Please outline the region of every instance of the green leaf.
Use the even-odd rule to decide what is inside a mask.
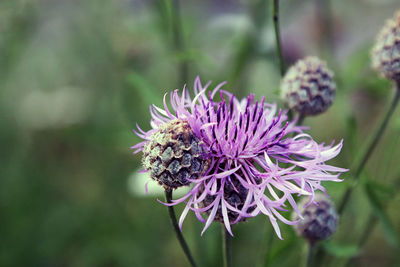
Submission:
[[[359,248],[355,245],[339,244],[332,242],[324,242],[323,245],[324,249],[330,254],[336,257],[343,258],[348,258],[353,257],[359,254]]]
[[[378,197],[376,183],[374,184],[368,181],[365,185],[365,191],[368,198],[375,214],[379,219],[382,224],[383,229],[385,234],[385,236],[389,244],[395,247],[397,247],[399,243],[397,236],[397,234],[393,227],[393,226],[384,208],[385,206],[381,203],[381,199]]]
[[[346,140],[348,144],[348,145],[351,149],[351,153],[352,151],[356,151],[357,143],[357,122],[354,116],[355,115],[351,115],[347,117],[346,122],[347,128],[346,126],[347,131],[346,136],[347,137]]]
[[[395,196],[398,192],[396,187],[393,187],[393,185],[389,185],[383,184],[375,180],[369,179],[365,182],[368,183],[370,187],[374,190],[378,198],[382,200],[390,199]]]

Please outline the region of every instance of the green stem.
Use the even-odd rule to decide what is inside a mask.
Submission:
[[[280,33],[279,20],[279,0],[273,0],[273,19],[275,35],[276,47],[276,53],[277,53],[280,70],[281,77],[283,77],[285,70],[283,58],[282,54],[281,41]]]
[[[222,225],[222,235],[223,253],[223,266],[226,267],[232,267],[232,237],[223,224]]]
[[[326,266],[321,263],[326,262],[326,260],[325,260],[327,257],[328,256],[325,251],[321,245],[319,245],[315,247],[315,250],[312,257],[312,262],[314,266]]]
[[[358,247],[361,248],[366,242],[371,234],[373,229],[378,221],[378,219],[374,214],[370,214],[369,218],[364,230],[358,243]]]
[[[172,0],[172,23],[173,41],[175,49],[178,53],[183,53],[185,49],[183,34],[182,20],[181,15],[181,9],[180,0]],[[187,59],[180,59],[179,69],[180,81],[183,84],[187,83],[189,71]]]
[[[371,214],[368,219],[368,221],[365,227],[360,239],[358,243],[358,248],[362,248],[367,241],[369,237],[370,237],[373,230],[378,221],[378,219],[375,215]],[[356,258],[355,257],[350,259],[345,263],[344,267],[345,266],[353,266]]]
[[[359,249],[360,249],[366,244],[368,240],[371,236],[371,234],[379,221],[377,216],[374,214],[370,214],[368,218],[368,220],[366,224],[359,240],[358,244],[357,244]],[[353,266],[355,261],[356,257],[349,259],[344,266]],[[400,179],[396,180],[399,181],[400,181]],[[397,186],[396,184],[393,186]],[[387,205],[389,204],[388,202]]]
[[[396,90],[394,98],[385,115],[381,124],[369,145],[366,151],[361,159],[354,169],[355,169],[354,175],[353,175],[355,182],[357,182],[365,164],[366,164],[375,147],[377,144],[387,125],[389,120],[393,113],[399,101],[400,97],[400,81],[396,83],[395,90]],[[341,199],[339,203],[338,210],[339,215],[342,214],[350,198],[355,187],[356,183],[354,184],[346,190]],[[377,222],[371,216],[362,235],[358,245],[361,246],[366,242],[371,230]],[[317,253],[317,255],[321,255],[316,259],[317,264],[323,262],[325,254],[320,248]],[[350,264],[349,262],[346,264]]]
[[[171,221],[178,240],[189,262],[192,267],[197,267],[197,265],[184,238],[181,231],[180,231],[174,208],[173,206],[168,206],[168,210]],[[172,190],[165,190],[165,194],[166,202],[168,203],[172,203]]]
[[[332,11],[331,0],[317,0],[316,4],[317,10],[317,14],[319,22],[319,29],[321,49],[325,57],[329,57],[331,53],[334,53],[334,31],[332,22],[333,18]]]
[[[360,237],[358,244],[358,248],[360,249],[366,244],[368,240],[371,236],[371,234],[373,231],[378,222],[378,217],[374,214],[370,214],[368,220]],[[356,257],[349,259],[344,266],[353,266],[355,261]],[[395,182],[394,186],[398,186]],[[400,179],[397,180],[399,183]],[[386,176],[387,175],[383,176],[386,177]],[[387,205],[389,204],[388,202]]]
[[[235,51],[235,55],[232,62],[230,63],[231,69],[229,69],[228,78],[230,84],[232,88],[245,87],[247,77],[246,73],[246,69],[251,61],[257,56],[259,52],[256,48],[260,45],[258,45],[261,33],[269,19],[269,0],[262,0],[258,1],[249,1],[249,7],[248,14],[252,22],[255,26],[255,28],[245,33],[237,48],[237,51]],[[238,91],[235,93],[239,93]]]
[[[303,114],[299,114],[298,121],[297,119],[296,126],[301,126],[303,124],[305,117],[305,115]]]
[[[261,254],[260,260],[258,261],[256,266],[258,267],[267,266],[269,265],[270,253],[273,242],[274,241],[275,233],[272,229],[269,229],[270,225],[265,224],[266,231],[265,231],[264,235],[264,239],[262,242],[261,251],[260,256]]]
[[[395,95],[391,104],[385,116],[368,147],[366,151],[359,162],[354,169],[353,177],[356,182],[358,180],[363,169],[368,160],[373,152],[381,137],[399,101],[400,97],[400,81],[396,83],[396,90]],[[344,194],[339,203],[338,214],[342,214],[343,211],[350,198],[355,187],[355,184],[346,190]]]
[[[306,263],[306,267],[312,267],[313,259],[316,251],[315,246],[315,244],[313,243],[308,243],[308,250]]]

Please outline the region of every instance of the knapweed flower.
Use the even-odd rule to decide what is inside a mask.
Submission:
[[[202,157],[207,160],[207,169],[196,178],[186,177],[191,186],[189,191],[183,198],[173,200],[172,206],[184,202],[186,206],[179,221],[180,227],[189,211],[193,211],[199,220],[205,223],[204,232],[213,221],[221,221],[232,235],[231,226],[232,225],[263,213],[268,217],[280,239],[279,220],[287,224],[296,224],[284,217],[281,213],[291,207],[300,214],[293,195],[308,195],[312,197],[317,190],[326,191],[321,183],[325,181],[340,181],[339,176],[345,169],[328,165],[324,163],[338,155],[342,146],[342,142],[334,146],[315,143],[310,135],[303,133],[302,128],[295,126],[296,121],[287,122],[286,111],[278,110],[276,104],[266,103],[264,96],[259,103],[252,94],[240,101],[233,94],[221,89],[223,82],[211,91],[207,90],[210,84],[202,85],[199,78],[195,79],[194,90],[195,95],[192,100],[185,88],[180,96],[177,89],[170,94],[171,111],[164,96],[164,108],[151,107],[151,123],[152,129],[146,132],[138,128],[137,134],[144,140],[132,147],[136,153],[144,150],[147,145],[152,142],[155,133],[173,121],[180,121],[188,124],[194,134],[201,142],[203,149]]]
[[[194,135],[188,123],[184,120],[177,119],[160,125],[159,129],[150,135],[150,141],[145,144],[143,148],[143,158],[142,162],[145,169],[150,172],[150,176],[166,189],[173,189],[190,184],[190,179],[197,179],[208,167],[207,160],[203,155],[202,141]]]
[[[295,227],[297,233],[302,237],[312,244],[319,241],[327,239],[335,233],[337,226],[339,217],[337,213],[333,203],[329,200],[322,194],[319,193],[315,195],[314,199],[311,203],[308,199],[304,199],[299,203],[301,214],[303,218]],[[294,218],[298,218],[298,214],[294,214]]]
[[[372,51],[372,64],[375,69],[379,71],[382,76],[388,79],[395,81],[400,82],[400,9],[392,19],[388,20],[385,25],[381,30],[378,35],[375,45]]]
[[[304,115],[316,115],[325,112],[332,104],[334,100],[336,88],[336,84],[333,80],[333,72],[327,68],[326,63],[315,57],[307,57],[307,58],[300,60],[288,70],[282,81],[281,90],[281,97],[288,107]]]

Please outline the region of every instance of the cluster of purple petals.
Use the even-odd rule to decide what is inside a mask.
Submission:
[[[210,82],[203,86],[197,76],[194,85],[194,98],[192,99],[185,87],[181,95],[175,90],[170,95],[170,109],[167,104],[166,95],[164,97],[164,108],[154,106],[150,107],[152,129],[146,132],[139,128],[135,133],[145,140],[132,147],[135,153],[140,152],[149,140],[151,135],[162,124],[171,120],[180,119],[188,121],[195,135],[203,141],[207,150],[207,155],[211,162],[210,167],[203,177],[193,180],[191,189],[184,197],[174,200],[172,205],[184,202],[186,206],[179,220],[180,228],[189,210],[193,210],[198,219],[205,223],[202,234],[217,216],[221,217],[226,229],[232,234],[231,225],[262,213],[268,217],[279,238],[281,238],[278,220],[290,225],[298,223],[287,219],[280,213],[291,208],[302,218],[293,195],[300,196],[304,195],[311,196],[311,202],[316,191],[320,190],[326,193],[321,181],[341,181],[338,175],[348,170],[326,164],[325,162],[337,156],[341,150],[342,142],[335,145],[317,144],[311,136],[303,132],[303,128],[295,125],[296,121],[287,122],[286,111],[278,110],[276,104],[265,103],[265,96],[258,103],[252,94],[240,101],[232,94],[220,88],[226,83],[220,84],[212,90],[208,90]],[[239,192],[245,192],[244,202],[239,205],[234,205],[225,194],[227,185]],[[237,189],[238,181],[244,190]],[[211,198],[212,201],[203,201]]]

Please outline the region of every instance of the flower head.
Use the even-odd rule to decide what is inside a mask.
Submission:
[[[388,79],[400,82],[400,9],[392,19],[388,20],[385,25],[381,30],[378,35],[375,45],[372,51],[372,63],[373,67],[379,71],[381,75]]]
[[[326,161],[338,155],[342,146],[341,142],[335,146],[316,143],[310,136],[302,132],[302,128],[295,126],[295,121],[287,122],[286,111],[278,111],[276,104],[266,103],[263,97],[259,103],[252,94],[240,101],[233,94],[220,89],[225,83],[220,84],[214,89],[207,92],[210,82],[203,86],[197,77],[194,86],[195,98],[191,99],[186,89],[179,95],[177,90],[171,93],[171,105],[174,112],[170,111],[164,97],[164,109],[151,107],[152,118],[151,123],[153,129],[147,132],[140,129],[136,134],[145,140],[134,146],[135,152],[142,151],[151,140],[153,133],[158,131],[164,124],[174,120],[182,120],[188,123],[194,135],[202,142],[204,150],[203,157],[207,159],[208,167],[201,176],[187,179],[191,182],[191,188],[185,196],[173,201],[173,205],[184,202],[186,205],[179,222],[181,226],[189,210],[193,210],[198,219],[205,223],[204,232],[213,221],[221,221],[232,235],[231,226],[248,218],[263,214],[269,218],[277,234],[281,238],[277,220],[290,224],[297,223],[286,219],[281,213],[291,206],[298,214],[299,211],[293,195],[313,195],[316,190],[326,191],[320,182],[325,181],[340,181],[339,174],[347,170],[325,164]]]
[[[206,171],[208,167],[207,159],[203,155],[203,144],[201,140],[194,135],[188,123],[184,120],[176,119],[161,125],[158,130],[153,133],[150,137],[150,141],[145,144],[143,148],[143,165],[146,170],[150,171],[150,176],[166,189],[173,189],[190,184],[190,179],[196,179]]]
[[[306,239],[311,243],[327,239],[336,232],[339,217],[333,204],[333,203],[324,197],[323,194],[317,193],[314,200],[310,203],[308,199],[303,199],[300,203],[300,208],[303,219],[296,225],[295,229],[298,234]],[[294,218],[298,218],[298,214],[294,214]]]
[[[325,112],[332,104],[334,100],[336,88],[335,82],[333,80],[333,72],[327,68],[326,63],[315,57],[307,57],[307,58],[300,60],[293,66],[289,69],[282,81],[281,92],[281,97],[288,107],[304,115],[316,115]]]

